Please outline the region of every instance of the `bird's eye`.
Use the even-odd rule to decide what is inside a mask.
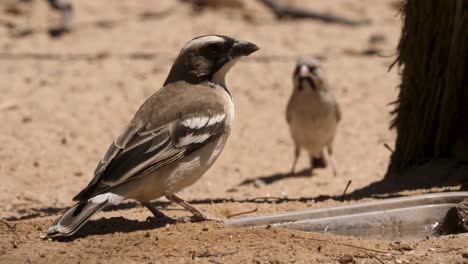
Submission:
[[[317,68],[316,66],[307,66],[310,72],[314,72]]]

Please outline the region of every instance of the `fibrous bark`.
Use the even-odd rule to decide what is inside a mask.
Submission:
[[[468,156],[468,4],[468,0],[435,1],[417,0],[405,0],[403,8],[404,25],[398,49],[399,53],[396,62],[400,67],[402,79],[398,98],[395,103],[394,118],[392,125],[397,130],[397,139],[388,174],[417,165],[428,160],[442,158],[464,158],[459,156]]]

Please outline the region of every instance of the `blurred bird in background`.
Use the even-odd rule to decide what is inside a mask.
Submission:
[[[323,168],[327,167],[327,160],[332,168],[334,175],[337,175],[337,170],[335,162],[332,156],[332,144],[334,139],[337,126],[341,118],[341,112],[338,104],[332,92],[329,88],[320,62],[318,59],[310,57],[300,57],[297,61],[293,76],[293,91],[287,106],[286,115],[286,119],[289,125],[291,135],[295,145],[293,166],[290,173],[294,173],[298,158],[302,149],[308,152],[310,163],[310,174],[316,168]]]
[[[37,12],[35,5],[37,3],[47,3],[50,9],[60,14],[61,18],[59,24],[47,28],[46,33],[53,38],[57,38],[62,36],[67,33],[70,33],[74,28],[72,19],[74,10],[71,1],[67,0],[48,0],[44,1],[24,0],[2,0],[0,3],[0,9],[3,8],[2,12],[4,16],[0,18],[0,27],[5,26],[9,32],[12,38],[22,38],[30,36],[37,33],[44,33],[45,26],[38,24],[33,24],[29,23],[33,14]]]

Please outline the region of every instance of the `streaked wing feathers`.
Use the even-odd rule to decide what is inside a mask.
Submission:
[[[210,116],[198,115],[194,114],[186,117],[175,120],[164,126],[150,130],[145,130],[143,125],[131,125],[127,126],[119,137],[113,142],[96,168],[95,177],[86,188],[73,199],[78,200],[87,199],[95,193],[99,192],[108,188],[136,178],[147,173],[156,171],[184,157],[220,136],[226,128],[225,115],[221,114]]]

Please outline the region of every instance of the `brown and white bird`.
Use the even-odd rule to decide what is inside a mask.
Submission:
[[[73,234],[87,222],[91,216],[109,205],[115,205],[127,199],[133,199],[143,203],[156,217],[165,216],[152,206],[148,202],[163,196],[190,211],[193,215],[191,220],[212,220],[206,214],[175,195],[180,190],[195,183],[213,164],[221,152],[226,142],[234,117],[234,104],[225,83],[225,75],[241,56],[247,56],[259,49],[256,45],[224,36],[216,35],[200,36],[190,41],[183,47],[175,61],[162,88],[145,101],[122,132],[113,142],[97,166],[92,181],[73,199],[78,202],[62,216],[52,223],[44,237],[68,236]]]
[[[335,176],[337,173],[336,166],[332,156],[332,144],[334,139],[337,126],[341,118],[341,112],[335,97],[329,88],[322,68],[319,60],[311,57],[301,57],[297,61],[295,70],[293,74],[293,92],[287,106],[286,117],[295,146],[294,159],[291,173],[294,173],[298,158],[302,148],[308,152],[310,160],[310,166],[311,173],[314,168],[325,168],[327,165],[326,155],[327,153]]]

